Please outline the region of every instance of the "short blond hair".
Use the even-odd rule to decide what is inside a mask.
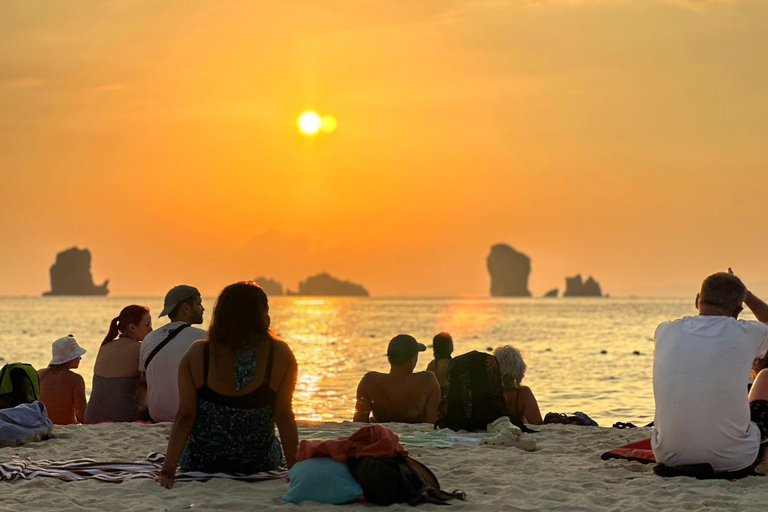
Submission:
[[[510,345],[505,345],[496,348],[493,353],[498,362],[502,380],[502,384],[505,390],[513,389],[519,387],[527,369],[527,366],[523,359],[521,352],[516,348]]]

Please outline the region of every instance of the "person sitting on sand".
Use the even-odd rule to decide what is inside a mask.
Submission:
[[[401,334],[396,336],[390,341],[387,353],[390,365],[390,373],[370,372],[365,374],[358,385],[356,407],[354,417],[354,422],[369,422],[371,413],[375,422],[434,423],[438,417],[438,408],[441,396],[438,381],[432,372],[413,372],[418,360],[418,353],[426,350],[426,346],[418,342],[412,336]]]
[[[138,305],[129,305],[121,310],[120,314],[112,320],[109,330],[100,347],[95,361],[91,396],[85,412],[85,423],[90,424],[108,421],[113,422],[130,422],[146,416],[146,403],[137,404],[137,390],[140,376],[138,366],[141,342],[152,330],[152,321],[149,308]]]
[[[290,469],[295,463],[298,434],[292,406],[292,399],[297,379],[297,363],[289,346],[275,336],[271,329],[267,296],[259,285],[252,282],[242,282],[225,287],[215,305],[208,339],[195,342],[183,357],[178,372],[180,403],[178,414],[172,428],[162,471],[157,480],[163,487],[172,488],[177,464],[185,471],[218,472],[251,474],[275,469],[285,462]],[[280,442],[275,435],[275,424],[279,430]]]
[[[510,415],[524,423],[536,425],[541,425],[543,421],[536,398],[529,387],[520,384],[525,374],[527,367],[519,350],[513,346],[505,345],[495,349],[493,353],[498,362],[501,375],[505,399]]]
[[[427,370],[435,374],[442,392],[446,386],[453,347],[453,341],[451,335],[446,332],[442,332],[434,336],[433,341],[433,349],[434,359],[427,365]]]
[[[64,425],[82,423],[86,406],[85,385],[83,377],[70,370],[78,368],[82,356],[87,352],[78,345],[72,334],[55,341],[52,345],[52,358],[48,367],[38,371],[40,391],[40,401],[45,405],[49,419],[55,424]]]
[[[768,305],[747,290],[742,281],[731,273],[722,272],[711,275],[704,280],[695,301],[699,315],[662,323],[656,330],[654,338],[655,348],[653,375],[653,386],[656,409],[651,444],[657,461],[667,466],[709,463],[717,472],[742,470],[759,463],[761,456],[761,439],[768,439],[768,378],[761,372],[748,397],[744,381],[755,359],[764,356],[768,349]],[[737,320],[744,301],[759,321]]]
[[[204,309],[199,291],[194,286],[180,285],[171,289],[165,296],[164,307],[159,317],[169,315],[170,323],[146,335],[141,345],[138,369],[142,373],[137,401],[141,403],[145,394],[148,411],[148,418],[155,422],[172,422],[175,418],[179,405],[179,395],[177,375],[180,361],[193,342],[206,338],[207,334],[204,330],[190,326],[203,323]]]

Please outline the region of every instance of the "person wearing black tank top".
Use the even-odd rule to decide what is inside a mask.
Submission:
[[[184,471],[217,472],[249,474],[271,470],[284,465],[290,468],[295,463],[298,435],[292,407],[292,399],[297,377],[297,365],[294,355],[286,343],[276,338],[270,328],[267,296],[255,282],[241,282],[226,287],[218,298],[209,331],[209,339],[195,342],[183,357],[179,369],[180,407],[172,428],[163,469],[156,480],[167,489],[173,486],[177,465]],[[275,425],[279,430],[280,442],[275,435]]]

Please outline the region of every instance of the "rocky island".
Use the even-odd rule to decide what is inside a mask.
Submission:
[[[283,288],[281,283],[275,280],[269,278],[263,277],[258,277],[253,280],[260,285],[268,297],[279,296],[283,295]]]
[[[491,279],[491,297],[530,297],[531,293],[528,289],[528,280],[531,270],[530,258],[526,255],[517,251],[508,245],[504,244],[498,244],[493,246],[487,260],[487,266]]]
[[[89,250],[73,247],[57,254],[55,263],[50,269],[51,290],[42,295],[47,296],[86,295],[97,296],[107,296],[109,280],[98,286],[94,284],[91,272],[91,254]]]
[[[566,277],[566,289],[562,297],[602,297],[602,292],[599,283],[590,275],[586,281],[582,281],[582,276],[579,274],[573,277]]]
[[[358,284],[337,279],[327,273],[322,273],[317,275],[309,277],[304,281],[299,283],[299,288],[298,292],[293,292],[289,291],[287,295],[329,296],[363,296],[368,297],[369,293],[364,287]]]

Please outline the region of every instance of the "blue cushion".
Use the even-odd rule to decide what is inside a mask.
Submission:
[[[304,501],[312,501],[327,504],[341,504],[353,501],[363,496],[363,490],[354,478],[345,463],[340,463],[329,457],[310,458],[297,463],[289,470],[290,486],[283,501],[293,503],[300,503]]]

